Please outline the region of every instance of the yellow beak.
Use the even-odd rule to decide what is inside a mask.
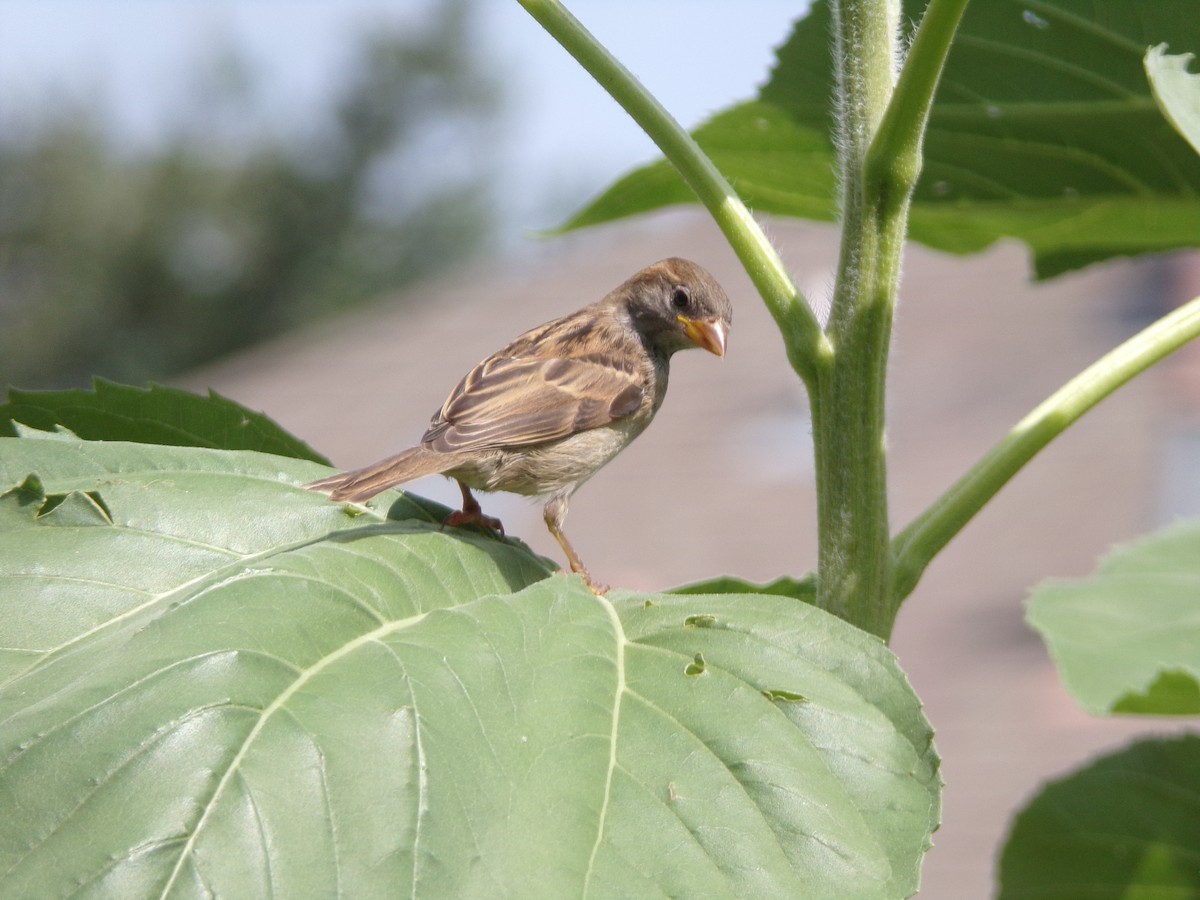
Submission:
[[[724,357],[727,340],[727,324],[719,318],[693,319],[682,315],[677,317],[678,321],[682,324],[687,337],[698,346],[720,357]]]

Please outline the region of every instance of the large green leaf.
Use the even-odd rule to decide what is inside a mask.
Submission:
[[[264,415],[210,391],[207,397],[153,384],[145,389],[113,383],[97,377],[91,390],[41,391],[9,390],[7,403],[0,405],[0,435],[16,436],[18,423],[45,432],[61,427],[86,440],[112,440],[236,450],[254,450],[324,463],[328,460]]]
[[[1038,587],[1030,599],[1026,618],[1046,642],[1069,690],[1085,710],[1094,713],[1200,714],[1200,523],[1180,523],[1138,543],[1120,549],[1104,560],[1092,579],[1069,582],[1049,582]]]
[[[1000,900],[1130,900],[1134,898],[1195,898],[1200,894],[1200,737],[1190,735],[1168,740],[1144,740],[1045,787],[1015,821],[1000,861]]]
[[[548,563],[488,534],[439,527],[440,510],[392,491],[377,509],[344,508],[298,486],[322,471],[312,464],[253,453],[25,437],[0,441],[0,773],[0,896],[52,896],[75,892],[115,896],[774,896],[903,897],[915,892],[920,859],[937,821],[939,783],[930,730],[896,661],[880,641],[809,605],[774,596],[592,595],[577,577],[548,576]]]
[[[1157,110],[1142,64],[1147,45],[1167,42],[1175,50],[1200,49],[1200,20],[1193,0],[993,0],[969,4],[943,75],[925,139],[925,165],[911,211],[911,237],[930,246],[958,253],[975,252],[1008,235],[1029,244],[1042,278],[1113,256],[1200,245],[1200,159]],[[777,66],[755,100],[723,112],[696,130],[695,137],[749,206],[758,212],[830,220],[836,213],[828,6],[819,1],[777,53]],[[661,161],[625,176],[570,221],[566,227],[579,227],[694,199],[673,170]],[[918,21],[927,0],[908,0],[903,7],[908,20]]]

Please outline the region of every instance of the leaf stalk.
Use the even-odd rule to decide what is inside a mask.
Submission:
[[[899,603],[912,592],[929,563],[1016,473],[1049,443],[1100,402],[1143,371],[1200,335],[1200,296],[1197,296],[1112,350],[1068,382],[1024,417],[1015,427],[925,511],[896,536],[892,544],[893,566],[893,593]]]

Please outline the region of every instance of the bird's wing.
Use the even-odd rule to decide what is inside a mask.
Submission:
[[[421,445],[444,452],[526,446],[559,439],[630,416],[640,408],[645,392],[644,377],[636,371],[599,357],[554,358],[511,357],[496,355],[479,364],[459,384],[433,419]]]

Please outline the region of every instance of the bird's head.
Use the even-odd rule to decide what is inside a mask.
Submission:
[[[618,289],[626,304],[634,324],[655,349],[667,356],[696,345],[719,356],[724,356],[732,315],[732,305],[724,290],[706,270],[694,263],[681,258],[668,258],[640,271]]]

